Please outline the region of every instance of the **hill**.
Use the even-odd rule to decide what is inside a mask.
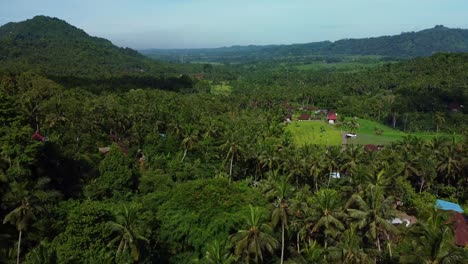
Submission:
[[[106,39],[90,36],[82,30],[71,25],[61,19],[42,16],[37,16],[28,20],[16,23],[8,23],[0,27],[0,60],[5,68],[16,68],[20,71],[25,69],[36,68],[49,75],[60,76],[104,76],[126,74],[139,74],[160,72],[167,69],[164,65],[148,59],[134,50],[127,48],[119,48]]]
[[[155,61],[129,48],[121,48],[114,45],[108,40],[91,36],[82,30],[62,20],[45,16],[37,16],[31,19],[16,23],[8,23],[0,27],[0,75],[18,74],[30,70],[59,83],[67,87],[80,87],[97,92],[108,90],[128,90],[134,88],[148,87],[176,91],[180,91],[184,89],[191,89],[193,82],[188,76],[180,74],[198,71],[195,65],[176,65]]]
[[[333,42],[328,41],[300,44],[285,45],[249,46],[236,46],[211,49],[174,49],[170,50],[156,49],[142,50],[141,53],[153,58],[169,61],[178,62],[227,62],[231,63],[248,62],[259,60],[277,60],[283,58],[311,56],[311,59],[323,60],[323,56],[328,57],[332,56],[353,55],[376,55],[395,58],[404,58],[422,56],[429,56],[438,52],[468,52],[468,29],[453,29],[438,25],[433,28],[424,30],[417,32],[408,32],[393,36],[386,36],[358,39],[344,39]]]

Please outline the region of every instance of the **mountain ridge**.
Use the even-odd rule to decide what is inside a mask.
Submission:
[[[435,27],[415,32],[404,32],[398,35],[394,35],[365,38],[350,38],[333,41],[323,41],[297,44],[277,45],[270,45],[260,46],[256,45],[223,47],[210,49],[154,49],[138,50],[143,54],[153,58],[172,61],[176,60],[175,56],[202,56],[207,54],[221,56],[225,60],[230,60],[228,56],[234,54],[238,57],[261,59],[271,59],[277,57],[300,56],[321,55],[321,56],[344,55],[373,55],[402,58],[407,58],[423,56],[429,56],[435,53],[442,52],[468,52],[468,29],[450,28],[440,25],[436,25]],[[208,55],[202,59],[210,59]]]

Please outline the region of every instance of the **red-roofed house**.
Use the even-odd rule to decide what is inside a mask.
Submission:
[[[300,121],[306,120],[310,120],[311,118],[310,114],[301,114],[297,119]]]
[[[337,114],[335,112],[331,111],[328,112],[327,120],[329,124],[334,124],[336,122],[337,118]]]
[[[448,222],[453,224],[453,228],[455,235],[455,245],[463,247],[468,246],[468,223],[467,223],[463,214],[456,212],[454,212],[452,216],[448,221]]]

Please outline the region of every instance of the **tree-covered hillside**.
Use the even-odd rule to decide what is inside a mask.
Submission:
[[[333,57],[337,55],[375,55],[398,58],[404,58],[420,56],[429,56],[438,52],[468,52],[468,29],[452,29],[440,25],[433,28],[415,32],[408,32],[393,36],[387,36],[358,39],[344,39],[333,42],[327,41],[311,43],[286,45],[252,46],[237,46],[212,49],[179,49],[171,50],[157,49],[141,50],[142,53],[152,58],[168,61],[177,62],[213,62],[230,63],[249,62],[261,60],[274,60],[290,58],[295,58],[304,59],[304,57],[313,57],[308,59],[313,59],[318,56]]]
[[[126,90],[139,87],[148,87],[169,90],[178,90],[191,88],[192,82],[189,73],[200,71],[198,66],[186,66],[157,62],[148,58],[129,48],[119,48],[106,39],[90,36],[83,31],[59,19],[42,16],[37,16],[31,19],[22,22],[6,24],[0,28],[0,72],[17,74],[26,71],[32,70],[68,87],[83,87],[88,90],[98,91],[109,90]]]

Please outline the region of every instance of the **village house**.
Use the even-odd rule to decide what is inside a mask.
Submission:
[[[329,111],[327,116],[327,120],[329,124],[335,124],[337,119],[337,114],[335,112],[331,111]]]

